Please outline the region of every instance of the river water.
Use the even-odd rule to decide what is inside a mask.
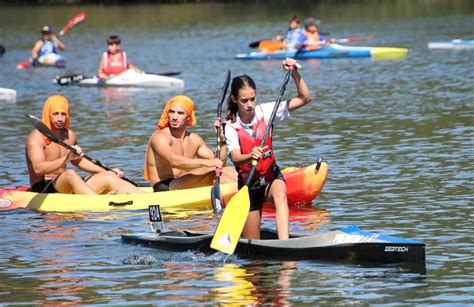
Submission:
[[[146,143],[166,101],[175,94],[184,93],[196,102],[198,123],[193,129],[214,145],[211,127],[220,90],[228,66],[234,75],[246,73],[256,80],[260,102],[274,100],[284,76],[278,61],[251,62],[234,60],[232,54],[249,50],[248,43],[283,32],[289,15],[315,16],[323,20],[322,30],[337,38],[374,34],[374,39],[360,44],[411,48],[407,58],[399,60],[346,59],[303,62],[302,75],[310,86],[313,97],[311,104],[293,114],[293,119],[275,127],[275,150],[280,166],[310,165],[320,156],[330,164],[330,173],[322,194],[308,208],[292,208],[291,230],[297,234],[357,225],[368,230],[424,241],[426,245],[426,275],[391,267],[370,267],[313,262],[251,261],[217,254],[207,257],[194,252],[174,253],[122,244],[120,234],[147,230],[147,213],[143,211],[124,211],[59,214],[20,210],[0,213],[0,303],[143,304],[211,304],[226,303],[249,304],[474,304],[474,228],[473,224],[474,130],[474,51],[437,51],[426,48],[429,41],[474,38],[474,3],[470,1],[398,1],[345,3],[331,2],[289,4],[284,1],[254,4],[192,4],[113,6],[0,6],[0,42],[8,50],[0,62],[0,87],[15,88],[19,94],[16,102],[0,101],[1,118],[0,187],[28,184],[23,144],[32,126],[23,117],[24,113],[40,114],[43,101],[54,92],[64,94],[71,100],[72,124],[83,150],[111,166],[120,166],[130,178],[141,178]],[[95,74],[106,36],[118,32],[132,63],[149,72],[180,71],[186,85],[184,90],[137,90],[59,87],[50,82],[56,75],[68,72]],[[40,28],[46,23],[58,30],[81,9],[89,13],[86,22],[65,34],[67,69],[34,69],[18,72],[14,65],[25,60]],[[207,210],[191,215],[165,213],[166,226],[175,229],[213,229],[218,221]],[[267,216],[264,220],[265,227],[274,227],[274,220]],[[294,86],[290,83],[286,96],[295,95]]]

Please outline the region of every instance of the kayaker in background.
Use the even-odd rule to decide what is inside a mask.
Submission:
[[[220,160],[216,158],[214,153],[198,134],[189,132],[187,128],[195,125],[197,121],[194,112],[194,105],[191,99],[181,94],[170,99],[166,104],[155,131],[150,138],[146,153],[144,176],[149,181],[155,192],[199,187],[212,185],[214,180],[216,167],[222,168],[221,183],[236,182],[237,175],[233,167],[222,167],[226,164],[227,151],[226,146],[221,146]]]
[[[296,44],[298,49],[302,47],[302,51],[310,51],[314,50],[321,49],[324,45],[330,43],[324,37],[324,36],[319,33],[319,29],[320,21],[314,18],[309,18],[304,21],[305,30],[300,36]],[[335,40],[331,40],[330,42],[335,42]]]
[[[46,100],[42,113],[42,120],[60,140],[76,149],[79,155],[77,155],[58,144],[52,142],[37,130],[32,131],[27,138],[26,147],[26,157],[30,180],[31,191],[45,193],[89,194],[144,193],[130,183],[119,178],[124,175],[118,168],[112,172],[106,171],[83,157],[83,153],[77,142],[75,133],[70,129],[69,102],[65,97],[58,95],[53,95]],[[75,170],[66,168],[69,162],[84,171],[93,174],[83,180]]]
[[[111,35],[107,40],[108,50],[103,53],[99,66],[98,71],[98,76],[102,79],[106,79],[118,75],[122,73],[128,69],[132,69],[139,73],[141,73],[140,69],[128,62],[127,56],[125,52],[121,50],[121,39],[116,35]]]
[[[300,19],[298,16],[294,15],[289,21],[289,26],[287,32],[285,36],[281,35],[277,35],[276,39],[282,41],[283,43],[283,49],[292,50],[296,50],[296,46],[299,41],[300,36],[304,33],[304,29],[300,27]]]
[[[65,50],[66,46],[57,36],[53,34],[52,28],[46,25],[41,29],[42,38],[36,42],[31,52],[33,64],[37,62],[38,58],[50,54],[58,54],[57,49]]]
[[[243,232],[244,237],[248,239],[260,239],[261,211],[266,200],[272,202],[276,209],[276,222],[279,239],[287,239],[289,235],[289,212],[286,193],[286,185],[282,174],[277,164],[273,153],[271,135],[266,140],[266,144],[262,149],[259,145],[276,102],[272,102],[256,105],[256,86],[251,77],[243,75],[232,79],[231,91],[228,101],[228,119],[225,129],[226,142],[230,157],[238,172],[238,185],[239,189],[244,186],[251,167],[252,158],[259,161],[255,172],[253,184],[249,189],[250,199],[250,211]],[[285,70],[294,69],[291,74],[297,90],[297,96],[287,101],[282,101],[276,114],[275,123],[290,119],[289,113],[309,103],[311,99],[308,86],[297,71],[297,61],[288,58],[282,62]]]

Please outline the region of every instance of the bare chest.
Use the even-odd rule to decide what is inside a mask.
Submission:
[[[180,139],[172,138],[170,146],[171,146],[171,148],[175,154],[189,158],[192,158],[196,156],[198,150],[198,146],[190,137],[186,137],[184,140]]]

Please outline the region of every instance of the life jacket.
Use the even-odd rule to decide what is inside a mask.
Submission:
[[[56,45],[53,41],[47,40],[42,39],[43,44],[38,54],[38,56],[43,56],[48,54],[57,53]]]
[[[304,44],[307,52],[308,51],[320,49],[322,48],[322,45],[321,44],[317,44],[321,42],[320,37],[318,32],[311,33],[311,32],[306,31],[305,33],[306,39],[304,42]]]
[[[241,154],[249,154],[255,146],[259,146],[267,126],[264,117],[262,116],[253,127],[253,136],[248,133],[240,124],[236,122],[230,124],[236,131],[238,135]],[[270,177],[270,181],[273,176],[273,172],[271,166],[276,162],[272,148],[272,140],[271,135],[267,135],[264,146],[269,146],[263,158],[259,160],[254,174],[254,178],[261,177]],[[250,162],[236,167],[237,170],[244,180],[246,180],[252,166]]]
[[[107,51],[103,53],[104,65],[103,72],[108,76],[117,75],[123,72],[127,69],[128,65],[126,53],[123,51],[119,51],[119,56],[112,59],[110,53]]]

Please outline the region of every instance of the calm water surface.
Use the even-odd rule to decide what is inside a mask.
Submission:
[[[193,252],[173,253],[122,244],[119,234],[147,230],[147,212],[74,213],[66,214],[14,211],[0,214],[0,303],[105,303],[206,304],[227,303],[250,304],[474,304],[474,228],[473,224],[474,130],[474,52],[431,51],[426,48],[429,41],[474,37],[474,4],[470,1],[387,1],[383,3],[369,1],[362,4],[323,4],[284,8],[263,4],[199,4],[113,7],[101,6],[0,7],[0,41],[8,50],[0,62],[0,86],[18,90],[17,103],[0,102],[1,120],[0,187],[28,184],[23,144],[31,128],[22,113],[39,115],[43,101],[54,92],[66,95],[72,103],[72,126],[79,138],[79,143],[88,154],[114,166],[120,166],[132,178],[141,178],[145,146],[166,101],[180,91],[105,89],[54,86],[51,81],[56,75],[68,72],[95,74],[106,36],[119,33],[131,61],[146,71],[156,72],[179,71],[186,84],[185,91],[197,104],[198,124],[194,129],[213,145],[211,125],[227,66],[234,75],[247,73],[256,79],[260,103],[274,99],[284,75],[278,62],[244,62],[233,60],[233,53],[248,51],[247,43],[283,32],[289,15],[296,13],[304,17],[315,16],[323,20],[322,30],[338,38],[374,34],[375,38],[365,45],[410,47],[408,58],[396,61],[374,61],[366,59],[348,59],[304,62],[303,76],[310,86],[314,99],[304,110],[295,112],[292,120],[275,128],[275,148],[280,166],[308,165],[321,156],[330,164],[330,174],[323,192],[310,207],[292,209],[292,232],[308,233],[356,224],[366,229],[424,241],[427,245],[427,273],[417,274],[397,268],[352,266],[314,262],[249,261],[217,254],[207,257]],[[25,60],[41,26],[46,23],[59,30],[80,9],[88,12],[88,20],[65,35],[67,69],[15,70],[15,64]],[[218,221],[207,210],[191,217],[180,211],[165,214],[169,229],[213,229]],[[274,227],[274,220],[266,216],[265,226]],[[286,96],[295,95],[294,87],[290,84]]]

